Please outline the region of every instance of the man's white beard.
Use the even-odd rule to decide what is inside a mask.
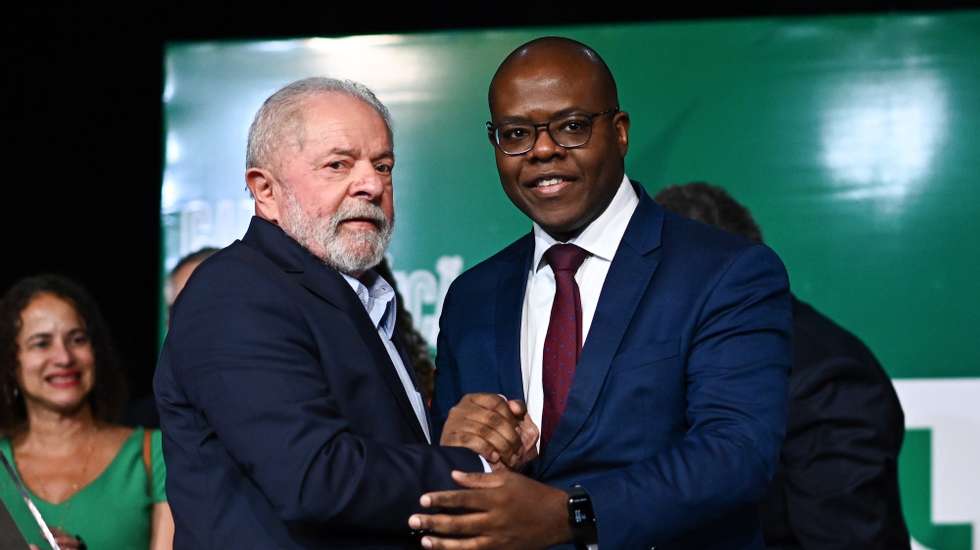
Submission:
[[[352,275],[360,274],[381,262],[390,239],[393,227],[379,206],[361,199],[345,198],[336,211],[324,220],[308,215],[292,192],[284,186],[281,226],[284,231],[327,265],[345,274]],[[352,218],[372,220],[378,229],[354,231],[346,228],[341,223]]]

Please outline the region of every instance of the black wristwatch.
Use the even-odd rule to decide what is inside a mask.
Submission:
[[[575,485],[569,490],[568,507],[569,522],[573,536],[573,541],[577,550],[598,550],[598,542],[597,523],[590,497],[583,487],[579,485]]]

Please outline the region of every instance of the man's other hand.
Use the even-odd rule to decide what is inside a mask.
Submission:
[[[409,518],[409,527],[429,532],[422,539],[423,548],[438,550],[475,550],[509,548],[526,550],[546,547],[571,540],[572,535],[567,512],[568,493],[512,472],[496,472],[489,474],[470,474],[454,471],[452,477],[464,490],[434,492],[423,495],[420,500],[422,507],[430,509],[444,509],[458,514],[437,513],[415,514]]]

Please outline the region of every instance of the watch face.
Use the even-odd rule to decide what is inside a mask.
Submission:
[[[579,523],[591,520],[592,513],[590,500],[588,496],[582,495],[576,495],[569,498],[569,510],[573,523]]]
[[[569,494],[568,504],[569,522],[573,532],[573,539],[578,549],[596,542],[597,535],[596,530],[596,520],[589,495],[580,487],[573,487]]]

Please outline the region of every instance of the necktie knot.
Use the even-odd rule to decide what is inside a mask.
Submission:
[[[557,244],[552,246],[545,252],[544,257],[547,262],[556,274],[560,271],[568,271],[575,273],[588,255],[587,251],[573,244]]]

